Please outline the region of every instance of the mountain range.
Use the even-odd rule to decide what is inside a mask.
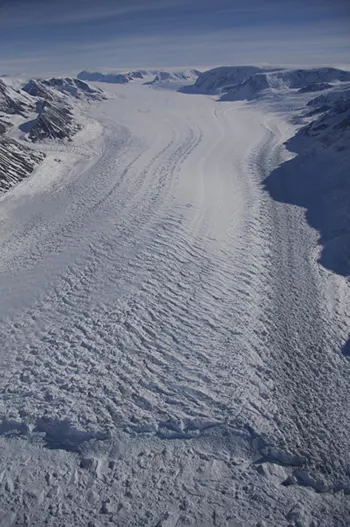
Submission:
[[[151,70],[139,70],[123,73],[116,72],[116,73],[91,72],[85,70],[80,72],[77,76],[77,78],[85,81],[96,82],[101,82],[115,84],[125,84],[137,80],[145,80],[144,84],[155,85],[171,82],[195,81],[201,73],[195,69],[187,69],[189,70],[177,71]]]

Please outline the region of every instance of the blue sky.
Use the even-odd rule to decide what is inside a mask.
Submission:
[[[72,72],[80,69],[127,68],[154,66],[210,66],[224,64],[345,64],[350,63],[350,0],[105,0],[0,0],[0,74],[29,73],[35,74]]]

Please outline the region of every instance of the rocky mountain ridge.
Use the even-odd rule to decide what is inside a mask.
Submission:
[[[16,141],[9,138],[2,134],[0,137],[0,193],[6,191],[32,173],[32,172],[39,162],[43,160],[45,156],[44,154],[33,150]]]
[[[75,109],[82,103],[104,100],[105,96],[100,88],[93,88],[87,83],[75,78],[63,77],[65,78],[37,79],[31,79],[20,88],[16,89],[11,84],[0,79],[0,192],[7,190],[30,174],[45,156],[42,152],[31,150],[26,143],[35,143],[46,140],[71,140],[74,134],[82,128],[81,124],[77,122]]]

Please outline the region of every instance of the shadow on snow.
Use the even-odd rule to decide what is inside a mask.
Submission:
[[[301,129],[296,135],[285,143],[288,150],[296,154],[294,158],[284,163],[272,172],[264,181],[264,187],[275,201],[296,205],[306,209],[306,218],[310,226],[319,232],[319,242],[322,248],[319,263],[327,269],[347,278],[350,274],[350,157],[348,151],[337,149],[335,145],[330,148],[323,147],[319,143],[315,149],[307,149],[310,140],[314,145],[314,138],[307,137]],[[350,338],[343,348],[343,354],[350,357]]]

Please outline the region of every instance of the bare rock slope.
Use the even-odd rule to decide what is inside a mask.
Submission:
[[[14,185],[29,175],[40,161],[45,157],[42,153],[35,151],[1,134],[0,139],[0,192],[8,190]]]

